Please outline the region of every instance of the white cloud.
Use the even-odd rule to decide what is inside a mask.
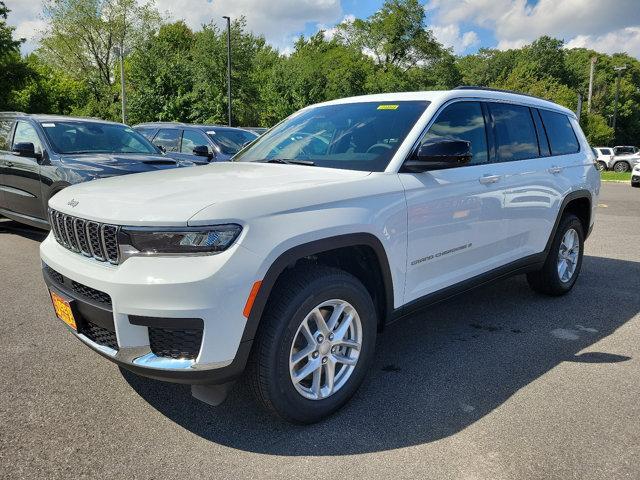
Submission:
[[[325,39],[330,40],[334,37],[337,31],[337,26],[343,24],[351,23],[357,18],[352,14],[346,14],[343,18],[339,23],[332,27],[330,27],[324,24],[317,24],[317,31],[323,30],[324,32]]]
[[[461,34],[460,27],[456,24],[449,24],[447,25],[432,25],[429,27],[433,32],[437,40],[446,47],[451,47],[456,54],[461,54],[468,48],[475,46],[479,44],[479,39],[477,33],[474,31],[469,31]]]
[[[36,48],[38,40],[42,32],[46,27],[46,22],[43,21],[40,16],[42,9],[42,4],[41,0],[4,0],[7,7],[10,11],[7,22],[10,25],[16,27],[14,34],[14,38],[23,38],[27,40],[22,47],[22,51],[26,53],[30,52]]]
[[[247,28],[255,33],[264,35],[269,43],[282,49],[290,45],[298,34],[304,31],[307,24],[335,24],[343,15],[339,0],[185,0],[155,0],[160,12],[167,12],[172,20],[183,19],[190,27],[198,29],[203,23],[208,23],[212,20],[217,24],[222,26],[224,21],[221,17],[226,15],[234,19],[244,16],[247,22]]]
[[[497,42],[497,47],[502,49],[519,47],[543,35],[548,35],[561,38],[570,43],[579,38],[585,39],[607,41],[616,37],[617,33],[638,27],[640,23],[640,4],[637,0],[539,0],[535,4],[522,0],[432,0],[425,7],[435,18],[437,24],[448,25],[473,24],[493,31]],[[636,38],[628,32],[620,38]],[[619,49],[633,51],[621,44]],[[597,41],[591,48],[598,49]]]
[[[576,48],[583,47],[610,54],[612,53],[625,52],[640,59],[640,27],[629,27],[599,36],[589,35],[578,35],[565,44],[569,48]]]

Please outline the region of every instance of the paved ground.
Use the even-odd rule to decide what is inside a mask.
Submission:
[[[518,479],[527,478],[590,479],[639,478],[640,459],[640,191],[623,184],[607,184],[603,187],[597,225],[587,245],[582,275],[571,295],[553,299],[532,294],[521,276],[469,293],[388,329],[379,339],[377,360],[369,378],[349,405],[329,420],[312,427],[294,427],[271,418],[256,407],[247,390],[238,385],[224,406],[213,408],[191,399],[188,388],[143,379],[121,371],[70,337],[54,317],[39,271],[38,234],[9,222],[0,223],[0,477],[5,478],[411,478]]]

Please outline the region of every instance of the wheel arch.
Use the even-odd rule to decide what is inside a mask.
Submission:
[[[337,255],[341,252],[353,252],[355,248],[370,252],[373,256],[369,259],[375,258],[380,283],[377,298],[373,295],[379,315],[379,326],[384,325],[385,319],[389,318],[394,307],[393,284],[389,263],[385,249],[381,242],[375,235],[368,233],[353,233],[324,238],[292,247],[281,254],[273,261],[263,278],[249,315],[243,336],[242,341],[254,340],[260,321],[272,292],[278,280],[287,268],[295,267],[298,262],[307,260],[313,257],[322,259],[318,262],[326,265],[328,257],[333,254]],[[363,283],[371,293],[372,283],[365,280]]]
[[[581,221],[586,239],[590,233],[590,229],[592,210],[592,195],[590,191],[586,190],[576,190],[566,195],[562,202],[556,219],[544,251],[548,254],[559,224],[565,213],[574,213]]]

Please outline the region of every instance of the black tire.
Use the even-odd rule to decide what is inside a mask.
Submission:
[[[622,173],[630,171],[630,165],[625,161],[619,161],[614,164],[613,169],[615,172]]]
[[[640,188],[640,182],[636,183],[631,183],[631,186],[635,188]]]
[[[548,295],[555,296],[563,295],[569,292],[574,285],[579,275],[583,258],[584,244],[584,233],[582,224],[578,218],[572,214],[567,214],[561,220],[552,243],[544,265],[540,270],[533,272],[527,273],[527,280],[530,286],[534,291]],[[565,282],[561,281],[558,271],[558,258],[560,254],[560,245],[565,234],[569,229],[573,229],[578,233],[579,247],[579,251],[577,259],[577,263],[573,274],[569,280]]]
[[[602,161],[598,161],[597,163],[596,161],[596,166],[597,170],[602,172],[607,170],[607,165],[606,163]]]
[[[248,380],[254,394],[267,410],[287,421],[302,424],[310,424],[321,420],[341,408],[355,393],[365,377],[373,359],[377,329],[377,315],[371,296],[359,280],[350,274],[338,269],[321,266],[300,267],[282,275],[269,300],[256,337],[247,369]],[[289,373],[289,357],[294,337],[305,317],[318,305],[332,299],[340,299],[349,302],[359,314],[362,330],[362,342],[357,364],[343,386],[327,398],[314,400],[306,398],[296,390]]]

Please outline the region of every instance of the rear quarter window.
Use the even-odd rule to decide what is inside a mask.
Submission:
[[[568,116],[563,114],[544,110],[540,110],[541,115],[549,141],[552,155],[562,155],[576,153],[580,150],[578,141]]]

